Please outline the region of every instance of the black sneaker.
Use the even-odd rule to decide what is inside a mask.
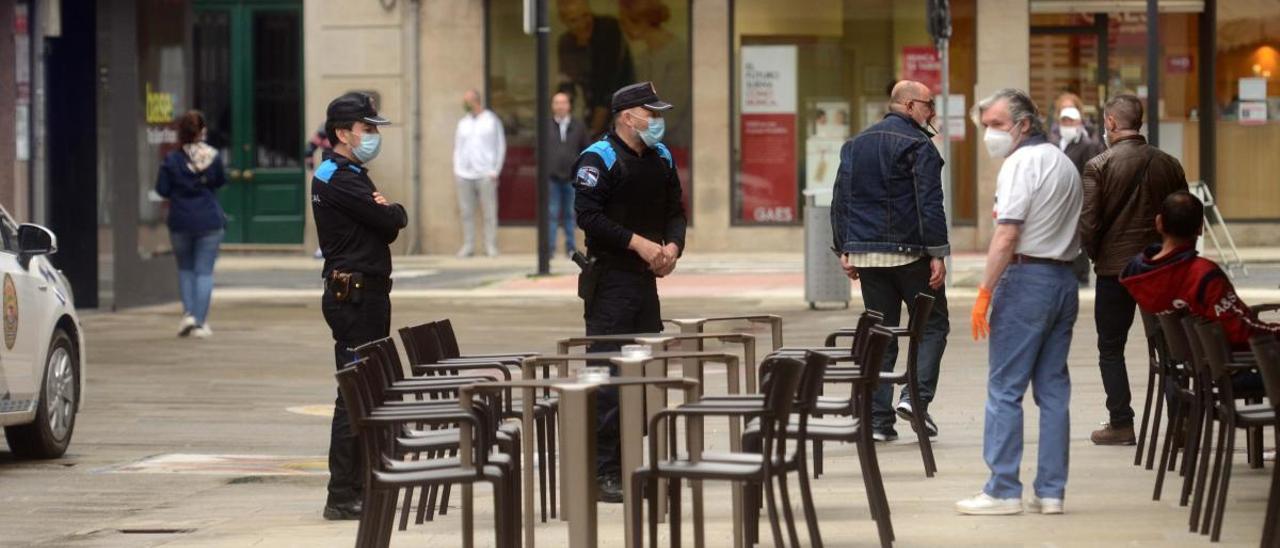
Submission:
[[[341,503],[330,503],[326,505],[323,511],[323,515],[324,519],[332,521],[345,520],[359,520],[362,513],[362,501],[358,500]]]
[[[623,491],[619,475],[608,474],[597,477],[598,497],[598,502],[611,503],[623,503]]]
[[[873,439],[878,442],[889,442],[897,440],[899,436],[895,429],[891,427],[883,427],[881,428],[873,428]]]
[[[895,409],[897,415],[904,420],[910,423],[913,419],[914,413],[911,402],[903,400],[898,403]],[[927,412],[924,418],[925,427],[929,437],[937,437],[938,433],[938,427]]]

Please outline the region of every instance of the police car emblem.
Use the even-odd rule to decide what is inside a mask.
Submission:
[[[593,188],[598,184],[599,171],[597,168],[590,166],[582,166],[577,173],[577,180],[580,185],[587,188]]]
[[[18,298],[15,285],[10,275],[6,273],[3,282],[3,315],[4,341],[6,348],[12,350],[15,344],[19,326],[19,315]]]

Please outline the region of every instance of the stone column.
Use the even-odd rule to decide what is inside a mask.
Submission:
[[[977,68],[975,91],[975,103],[1001,88],[1012,87],[1026,90],[1029,85],[1029,0],[977,0],[976,46]],[[990,217],[998,171],[1003,161],[991,159],[981,144],[976,149],[977,159],[977,249],[985,250],[994,231]],[[982,131],[978,131],[977,137],[981,143]]]

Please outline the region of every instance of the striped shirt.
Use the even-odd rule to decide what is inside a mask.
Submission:
[[[886,268],[903,266],[915,262],[921,258],[916,255],[902,253],[884,252],[868,252],[866,253],[846,253],[847,262],[858,268]]]

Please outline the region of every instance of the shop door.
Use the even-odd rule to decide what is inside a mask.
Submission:
[[[194,39],[195,71],[195,107],[203,111],[209,124],[209,143],[221,150],[227,163],[229,183],[218,195],[228,219],[225,242],[255,244],[298,244],[303,241],[305,196],[302,59],[302,15],[300,2],[276,0],[197,0]]]

